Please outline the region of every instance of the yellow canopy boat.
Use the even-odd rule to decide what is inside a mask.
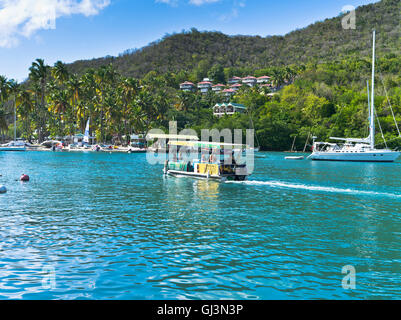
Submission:
[[[246,179],[249,174],[245,163],[239,163],[237,160],[241,155],[245,145],[239,144],[218,143],[201,141],[169,141],[169,151],[170,159],[166,161],[164,168],[164,173],[173,176],[188,176],[196,178],[202,178],[220,180],[231,180],[242,181]]]

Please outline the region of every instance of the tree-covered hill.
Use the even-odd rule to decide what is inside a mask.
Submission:
[[[170,120],[177,121],[178,129],[191,128],[200,133],[200,129],[246,129],[252,126],[255,130],[260,147],[264,150],[289,150],[296,136],[295,149],[302,150],[308,137],[315,135],[325,142],[330,136],[349,137],[366,137],[368,133],[367,82],[371,77],[371,29],[377,29],[377,43],[375,106],[380,124],[376,133],[377,145],[401,149],[401,63],[400,0],[382,0],[381,2],[357,9],[357,30],[342,30],[340,17],[326,20],[281,37],[266,38],[243,36],[230,37],[217,32],[189,32],[170,36],[141,50],[125,54],[119,57],[77,62],[69,66],[58,60],[52,67],[42,59],[36,59],[29,69],[29,81],[21,84],[0,75],[0,137],[4,142],[13,136],[14,100],[17,108],[17,135],[26,139],[42,141],[48,137],[62,137],[84,131],[87,120],[91,119],[91,134],[96,136],[98,142],[129,143],[122,138],[134,133],[147,133],[152,127],[167,130]],[[256,76],[270,75],[273,88],[244,86],[230,97],[210,91],[204,95],[200,91],[186,92],[180,91],[179,84],[185,80],[198,81],[206,76],[222,83],[233,75],[244,76],[248,74]],[[215,104],[230,101],[247,106],[247,113],[214,117],[212,108]],[[277,88],[281,90],[272,95]]]
[[[131,50],[117,57],[108,57],[89,60],[81,60],[69,65],[69,70],[74,73],[81,74],[88,68],[96,68],[113,63],[117,70],[125,76],[142,77],[150,71],[156,71],[160,73],[185,71],[196,75],[196,69],[209,69],[214,65],[220,65],[227,68],[240,68],[243,72],[275,66],[312,62],[319,63],[342,59],[346,57],[368,57],[370,53],[371,32],[374,27],[377,31],[377,42],[378,54],[382,56],[389,54],[399,54],[401,46],[401,0],[383,0],[377,3],[358,7],[356,11],[356,29],[343,30],[341,22],[343,15],[315,23],[305,28],[294,31],[284,36],[273,36],[264,38],[259,36],[230,36],[217,32],[200,32],[195,29],[187,32],[167,36],[139,50]],[[203,72],[198,72],[200,77]]]

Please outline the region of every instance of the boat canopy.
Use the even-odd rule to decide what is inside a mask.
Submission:
[[[180,146],[193,147],[203,148],[214,149],[241,149],[245,146],[241,144],[220,143],[203,141],[171,141],[167,144],[172,145]]]
[[[163,139],[182,140],[193,140],[197,141],[200,139],[196,136],[194,135],[190,135],[172,134],[156,134],[150,133],[148,134],[147,134],[146,138],[150,140],[153,139]]]
[[[130,139],[133,140],[135,140],[144,139],[144,135],[142,134],[132,134],[131,136],[130,134]],[[123,136],[123,138],[126,138],[126,136]]]

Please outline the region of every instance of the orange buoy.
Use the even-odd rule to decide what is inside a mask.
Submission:
[[[20,181],[28,182],[30,179],[28,175],[24,174],[22,174],[20,178]]]

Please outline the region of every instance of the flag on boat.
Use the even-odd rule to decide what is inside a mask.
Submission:
[[[89,134],[90,118],[89,118],[87,122],[84,136],[84,141],[85,143],[89,143],[90,134]]]

